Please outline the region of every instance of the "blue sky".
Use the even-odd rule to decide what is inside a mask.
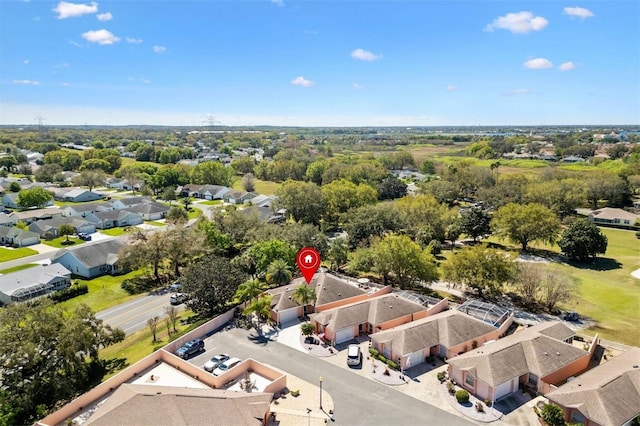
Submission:
[[[81,2],[21,1],[0,1],[0,124],[34,124],[39,116],[48,124],[157,124],[198,126],[214,120],[224,125],[307,125],[311,126],[617,124],[640,124],[640,1],[479,1],[337,1],[240,0],[218,1],[141,0]]]

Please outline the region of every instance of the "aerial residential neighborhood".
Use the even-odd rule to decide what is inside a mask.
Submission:
[[[167,425],[293,426],[350,425],[640,426],[640,26],[640,1],[616,0],[578,3],[467,1],[139,1],[0,1],[0,410],[0,425],[78,426]]]

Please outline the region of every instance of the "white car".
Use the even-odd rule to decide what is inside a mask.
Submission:
[[[229,359],[218,366],[213,372],[214,376],[219,376],[225,373],[240,363],[242,360],[234,357]]]
[[[359,366],[362,360],[362,355],[361,353],[360,346],[355,344],[352,344],[348,346],[347,357],[347,364],[350,366]]]
[[[204,370],[205,370],[209,372],[213,372],[216,368],[226,361],[230,359],[230,356],[226,354],[220,354],[214,356],[203,366]]]

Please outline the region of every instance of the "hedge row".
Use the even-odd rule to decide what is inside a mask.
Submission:
[[[81,283],[83,284],[75,284],[68,288],[61,290],[55,291],[48,296],[55,302],[60,302],[68,300],[80,295],[88,293],[89,289],[87,284]]]

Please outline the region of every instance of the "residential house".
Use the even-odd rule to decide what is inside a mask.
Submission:
[[[572,155],[570,156],[565,157],[560,160],[564,163],[570,163],[585,162],[585,160],[584,158]]]
[[[61,209],[63,216],[73,216],[86,217],[92,214],[105,211],[114,210],[114,208],[112,204],[108,202],[102,202],[100,203],[90,203],[66,206]]]
[[[252,206],[267,207],[272,207],[276,197],[272,195],[267,195],[259,194],[252,198],[252,199],[245,202],[247,204],[251,204]]]
[[[409,368],[424,362],[426,357],[435,356],[450,358],[475,348],[489,341],[496,340],[506,332],[513,321],[513,315],[498,328],[457,310],[447,310],[442,312],[383,331],[370,335],[372,346],[389,359],[398,360],[400,365],[403,369]]]
[[[38,234],[27,230],[21,229],[14,227],[0,226],[0,244],[19,247],[24,247],[40,243],[40,238]]]
[[[596,224],[615,226],[635,226],[640,218],[640,215],[637,215],[618,208],[610,208],[606,207],[601,209],[593,210],[588,216],[588,220]]]
[[[139,180],[133,180],[133,188],[129,179],[123,178],[109,178],[107,181],[107,186],[112,189],[128,191],[135,190],[140,190],[142,182]]]
[[[149,198],[142,196],[134,196],[132,197],[122,198],[116,199],[112,199],[110,202],[114,209],[119,210],[124,209],[128,209],[133,206],[141,204],[149,203],[153,202]]]
[[[7,208],[16,209],[22,208],[17,204],[17,200],[19,193],[5,193],[2,197],[2,205]],[[45,203],[38,207],[42,208],[52,206],[54,205],[53,197]]]
[[[171,208],[161,203],[153,202],[148,202],[150,203],[145,203],[133,205],[127,208],[128,211],[139,214],[144,220],[152,221],[162,219],[165,217],[170,209]]]
[[[58,192],[54,197],[57,200],[63,202],[89,202],[103,199],[105,197],[104,194],[80,188],[74,188],[72,189]]]
[[[223,200],[228,203],[233,204],[242,204],[256,197],[257,195],[256,193],[236,190],[230,190],[223,196]]]
[[[366,299],[324,310],[310,315],[310,319],[318,335],[335,345],[357,338],[361,333],[373,333],[390,328],[425,317],[429,315],[428,308],[408,300],[396,294],[387,294],[379,295],[374,293]]]
[[[63,265],[75,275],[85,278],[92,278],[103,275],[108,274],[112,275],[121,272],[117,263],[119,251],[123,246],[126,243],[120,239],[112,239],[93,243],[88,243],[74,249],[75,250],[62,249],[57,252],[51,260],[52,263],[59,263]]]
[[[206,185],[188,184],[179,188],[178,192],[182,198],[187,196],[199,199],[214,200],[222,199],[225,194],[231,190],[230,188],[224,186],[216,185]]]
[[[267,206],[258,206],[252,205],[238,211],[248,217],[254,216],[258,218],[260,222],[267,223],[279,223],[283,222],[287,219],[284,214],[274,213],[271,207]]]
[[[587,352],[571,344],[575,332],[559,321],[550,321],[533,326],[445,361],[449,364],[449,377],[482,400],[496,401],[518,391],[522,386],[542,394],[546,394],[555,386],[586,370],[599,340],[597,336]]]
[[[108,210],[106,211],[97,212],[86,216],[86,220],[92,223],[97,229],[108,229],[116,227],[133,226],[143,223],[143,219],[141,215],[127,210]]]
[[[16,224],[18,220],[16,216],[11,214],[3,213],[5,212],[0,212],[0,226],[12,227]]]
[[[94,224],[86,220],[76,217],[59,217],[45,220],[40,220],[33,222],[29,225],[29,230],[36,233],[41,237],[45,237],[48,234],[54,238],[58,236],[60,226],[64,224],[69,224],[73,226],[75,234],[86,233],[88,234],[96,232],[96,228]]]
[[[560,406],[564,411],[566,421],[572,424],[581,424],[587,426],[627,426],[633,424],[632,420],[640,416],[640,348],[634,347],[564,384],[546,395],[551,402]]]
[[[15,217],[16,221],[20,221],[29,224],[37,220],[42,220],[54,218],[62,216],[62,210],[57,207],[49,207],[51,208],[37,209],[33,209],[13,212],[10,216]]]
[[[71,272],[63,266],[58,264],[41,266],[39,265],[33,267],[10,273],[0,275],[0,302],[5,305],[11,303],[24,301],[47,294],[51,292],[69,287],[71,284]]]

